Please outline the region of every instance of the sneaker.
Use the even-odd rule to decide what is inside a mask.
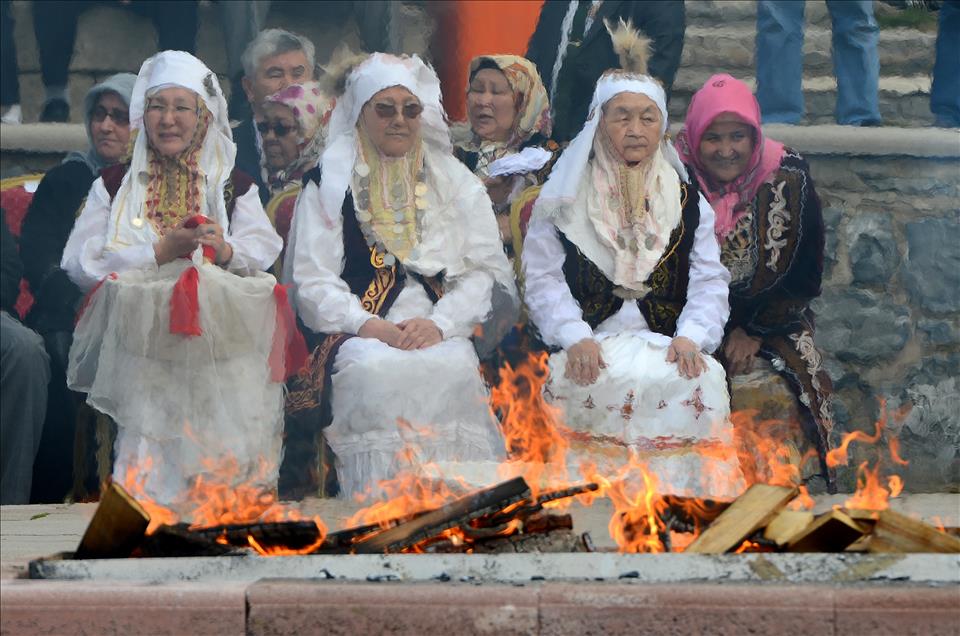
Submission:
[[[69,105],[64,99],[53,99],[45,102],[40,116],[39,121],[48,123],[53,122],[68,122],[70,117],[70,110]]]
[[[13,104],[8,106],[0,118],[0,123],[4,124],[13,125],[22,124],[22,115],[21,106],[18,104]]]

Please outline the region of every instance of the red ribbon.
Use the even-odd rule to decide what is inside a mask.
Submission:
[[[277,318],[269,361],[271,372],[271,381],[276,382],[282,382],[292,375],[298,372],[305,363],[308,355],[305,341],[302,334],[297,327],[294,312],[288,298],[287,286],[276,283],[273,293],[277,308]]]
[[[170,304],[170,333],[181,334],[187,336],[200,336],[202,332],[199,322],[198,272],[195,266],[185,269],[174,286]]]
[[[195,228],[203,224],[207,224],[212,222],[209,218],[199,214],[191,217],[184,222],[183,227],[189,229]],[[205,260],[215,264],[216,258],[216,249],[213,247],[205,244],[202,248],[203,256]],[[181,258],[190,258],[190,253],[181,255]]]

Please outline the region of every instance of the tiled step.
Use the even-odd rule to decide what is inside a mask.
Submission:
[[[885,125],[911,127],[930,125],[934,121],[929,109],[930,76],[926,75],[916,75],[908,77],[881,77],[879,84],[879,99],[880,111]],[[804,78],[803,85],[807,114],[802,124],[829,124],[835,122],[834,113],[837,91],[835,78],[827,75]],[[684,118],[686,109],[693,94],[714,71],[701,68],[681,68],[675,83],[669,107],[671,120],[680,121]],[[757,87],[753,75],[739,75],[753,90]]]
[[[718,27],[687,26],[681,68],[702,67],[738,75],[746,71],[752,75],[755,67],[755,26],[725,26]],[[931,73],[935,56],[935,34],[902,28],[881,30],[879,46],[880,72],[882,76],[908,76]],[[829,75],[833,73],[831,32],[828,28],[812,27],[807,29],[804,41],[804,71],[810,75]]]

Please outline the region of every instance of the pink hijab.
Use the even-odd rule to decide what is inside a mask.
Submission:
[[[784,154],[784,144],[763,137],[759,104],[746,84],[727,74],[718,74],[709,78],[693,96],[688,109],[684,126],[676,139],[675,145],[681,160],[695,168],[698,181],[716,213],[715,234],[721,242],[745,213],[762,184],[768,181],[779,166]],[[756,144],[746,170],[733,182],[721,185],[713,185],[708,179],[706,170],[699,157],[699,147],[702,136],[716,118],[723,113],[732,113],[756,130]]]

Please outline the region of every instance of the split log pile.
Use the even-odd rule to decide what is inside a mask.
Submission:
[[[162,525],[147,535],[150,518],[143,508],[117,484],[109,485],[73,559],[99,558],[201,556],[249,554],[252,547],[265,554],[344,554],[420,552],[594,552],[590,535],[575,533],[571,516],[543,509],[548,502],[596,491],[596,483],[543,493],[535,500],[527,483],[520,477],[468,494],[445,505],[377,524],[363,525],[323,535],[313,521],[285,521],[192,528],[186,524]],[[791,506],[798,495],[797,488],[755,484],[733,502],[719,502],[673,496],[663,496],[661,540],[669,551],[672,533],[696,535],[683,551],[700,554],[720,554],[730,552],[923,552],[960,553],[960,537],[892,510],[870,511],[837,507],[818,515]]]
[[[799,494],[796,488],[755,484],[721,513],[712,524],[687,547],[687,553],[716,554],[735,551],[838,552],[902,553],[917,552],[960,553],[960,538],[926,523],[889,509],[879,511],[853,510],[836,507],[817,516],[810,512],[790,509],[788,505]]]

